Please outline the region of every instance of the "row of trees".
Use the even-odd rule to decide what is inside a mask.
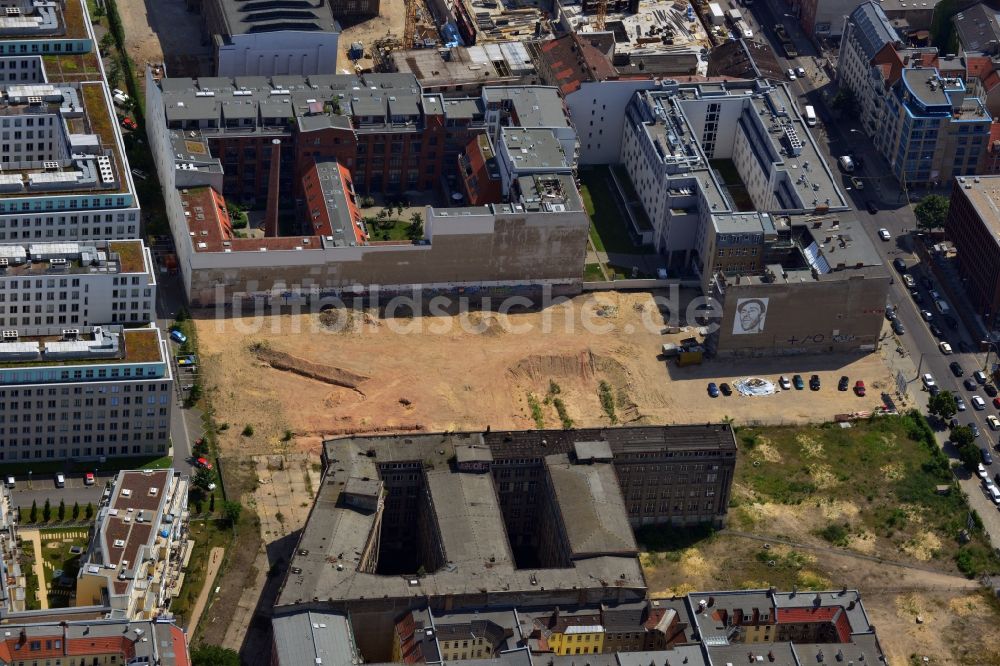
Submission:
[[[974,434],[968,426],[960,425],[951,429],[950,438],[958,453],[962,464],[969,470],[975,470],[982,460],[980,448],[976,443]],[[932,416],[936,416],[944,422],[949,422],[958,412],[956,397],[949,391],[942,391],[936,395],[932,395],[928,401],[928,411]]]
[[[46,499],[41,512],[42,522],[47,523],[51,521],[52,515],[52,508],[49,500]],[[28,517],[28,523],[38,523],[39,512],[36,500],[33,501]],[[67,509],[64,501],[61,499],[56,512],[58,522],[64,521],[66,518]],[[71,509],[71,520],[76,521],[80,519],[81,508],[78,502],[75,502]],[[90,520],[93,516],[94,512],[94,508],[92,504],[88,502],[83,509],[84,516],[85,520]],[[19,522],[24,520],[19,506],[18,511]]]

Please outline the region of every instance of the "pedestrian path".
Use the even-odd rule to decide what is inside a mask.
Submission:
[[[43,563],[40,534],[38,530],[30,529],[18,531],[22,541],[31,541],[33,548],[34,557],[33,570],[38,581],[38,589],[37,593],[40,604],[40,608],[44,610],[49,608],[48,599],[48,594]]]

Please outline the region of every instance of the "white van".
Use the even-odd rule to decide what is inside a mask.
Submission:
[[[838,157],[838,162],[843,170],[846,172],[853,172],[855,168],[855,164],[850,156],[846,155]]]
[[[996,504],[1000,504],[1000,492],[996,485],[992,484],[988,486],[988,492],[991,500]]]
[[[817,118],[814,107],[810,105],[806,105],[804,111],[806,124],[811,127],[816,126],[817,122]]]
[[[14,476],[7,476],[6,479],[6,487],[9,489],[14,489],[16,485]]]
[[[56,487],[61,488],[65,487],[65,477],[63,473],[56,473],[55,478],[55,483]]]

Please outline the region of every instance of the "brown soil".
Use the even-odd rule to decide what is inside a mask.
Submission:
[[[280,448],[286,430],[293,431],[298,449],[317,451],[322,438],[340,434],[416,430],[438,431],[483,428],[535,428],[528,400],[529,393],[541,404],[545,427],[562,427],[553,402],[544,400],[554,381],[569,418],[578,426],[606,426],[612,422],[602,408],[598,385],[605,380],[614,390],[616,423],[702,423],[730,417],[737,422],[794,423],[831,419],[835,414],[871,408],[876,400],[834,390],[841,373],[866,381],[872,394],[890,381],[879,355],[840,357],[807,357],[709,361],[700,366],[680,368],[659,356],[664,322],[649,293],[608,293],[581,296],[543,311],[500,316],[493,313],[389,320],[372,313],[349,317],[349,326],[333,329],[326,314],[274,315],[255,320],[240,318],[197,321],[205,377],[217,415],[232,426],[221,435],[224,449],[266,454]],[[755,376],[819,373],[825,383],[823,392],[793,391],[757,398],[734,396],[710,399],[705,384]],[[247,439],[239,434],[246,423],[254,425],[255,436]],[[587,331],[586,320],[609,329],[606,333]]]

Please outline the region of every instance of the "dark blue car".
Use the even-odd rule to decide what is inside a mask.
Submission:
[[[719,389],[716,383],[712,382],[708,384],[707,390],[710,397],[715,398],[719,396]]]

